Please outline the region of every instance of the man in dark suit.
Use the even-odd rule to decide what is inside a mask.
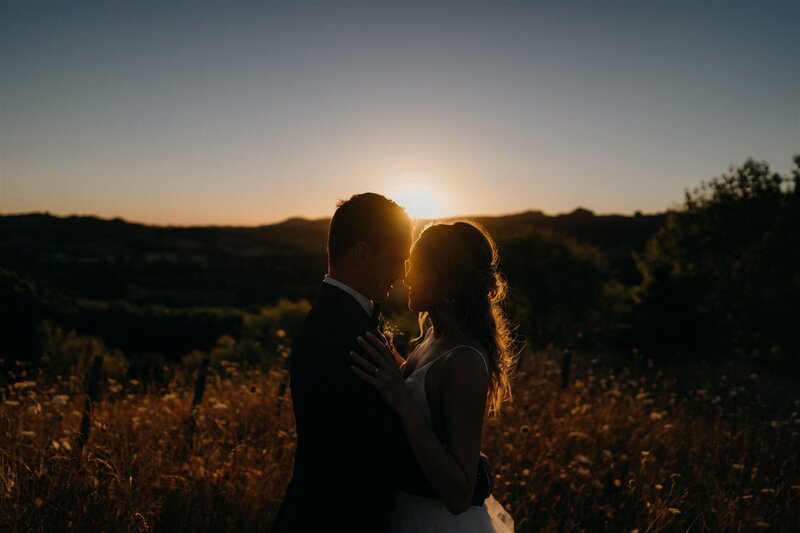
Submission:
[[[386,530],[400,478],[418,467],[395,414],[377,392],[351,372],[350,350],[361,351],[356,341],[358,336],[377,329],[378,305],[386,300],[394,283],[404,278],[404,269],[411,245],[412,222],[404,210],[389,199],[373,193],[364,193],[340,203],[331,221],[328,242],[328,274],[296,340],[290,362],[291,391],[297,429],[297,447],[292,478],[274,526],[275,532],[336,531],[359,532],[378,532]]]

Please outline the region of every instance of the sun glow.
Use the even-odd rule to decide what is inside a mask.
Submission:
[[[418,184],[405,184],[396,187],[388,192],[388,196],[404,208],[414,219],[433,219],[448,216],[446,204],[439,191],[426,185]]]

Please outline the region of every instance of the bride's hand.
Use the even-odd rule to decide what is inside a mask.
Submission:
[[[358,336],[358,342],[365,352],[370,356],[371,362],[354,351],[350,351],[350,356],[357,364],[351,366],[351,370],[363,380],[375,388],[387,402],[399,413],[410,405],[411,397],[405,385],[403,376],[398,366],[398,361],[391,347],[383,343],[376,337],[370,333],[366,333],[366,339]]]

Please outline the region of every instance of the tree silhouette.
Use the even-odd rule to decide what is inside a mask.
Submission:
[[[669,213],[665,224],[636,259],[644,280],[635,292],[637,303],[634,324],[639,342],[666,353],[729,355],[767,357],[798,363],[796,326],[797,316],[796,306],[800,292],[800,262],[798,258],[798,181],[800,177],[800,156],[796,156],[793,179],[771,172],[767,163],[749,159],[741,166],[686,193],[683,208]]]

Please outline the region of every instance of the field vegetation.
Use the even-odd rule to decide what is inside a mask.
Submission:
[[[495,495],[513,514],[518,531],[796,531],[800,526],[800,398],[781,377],[744,372],[741,367],[656,370],[637,356],[624,367],[605,357],[577,354],[573,362],[576,370],[567,389],[561,389],[559,358],[551,353],[525,354],[515,384],[516,396],[497,419],[486,420],[483,448],[495,464]],[[0,414],[0,521],[8,531],[268,531],[290,477],[295,438],[284,367],[289,348],[281,346],[274,369],[247,368],[226,360],[211,368],[203,402],[192,411],[193,376],[175,373],[161,390],[107,377],[101,400],[94,405],[88,444],[79,452],[77,436],[83,409],[83,383],[75,376],[53,380],[21,367],[19,380],[2,388],[3,404]]]

